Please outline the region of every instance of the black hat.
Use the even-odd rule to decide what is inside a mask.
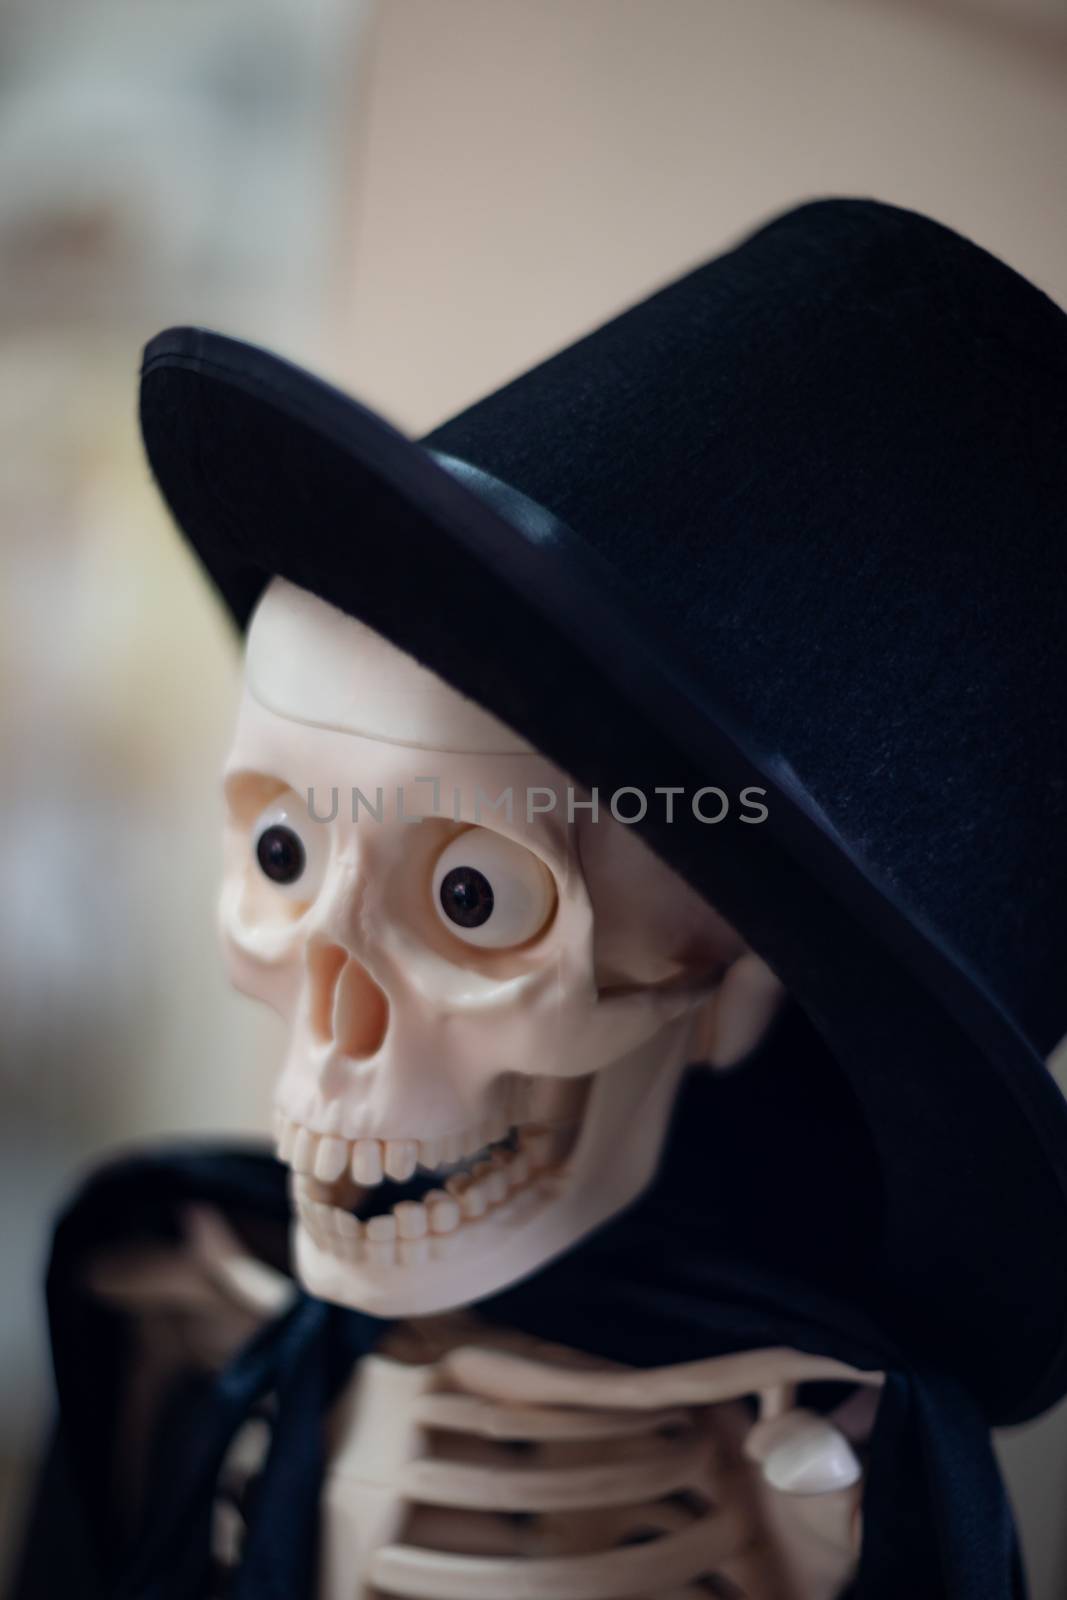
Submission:
[[[600,789],[764,789],[765,822],[736,804],[718,825],[700,821],[689,804],[651,803],[636,829],[764,955],[818,1031],[838,1089],[872,1147],[872,1224],[853,1274],[865,1301],[905,1341],[963,1377],[999,1421],[1034,1413],[1067,1389],[1067,1109],[1044,1062],[1067,1028],[1067,565],[1061,537],[1067,499],[1067,319],[1042,293],[973,244],[920,216],[871,202],[830,200],[791,212],[414,443],[347,397],[272,355],[209,332],[163,332],[145,351],[141,407],[147,452],[163,494],[241,626],[275,573],[361,618],[516,729],[583,784]]]

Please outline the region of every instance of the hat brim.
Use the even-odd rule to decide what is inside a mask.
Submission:
[[[198,329],[161,333],[144,352],[140,413],[147,452],[162,493],[239,625],[244,625],[269,578],[280,575],[361,619],[506,722],[584,785],[601,789],[718,786],[733,795],[752,785],[765,791],[766,823],[745,827],[734,812],[718,827],[667,821],[653,806],[635,827],[653,848],[707,897],[769,961],[815,1022],[838,1059],[876,1144],[885,1199],[884,1227],[867,1264],[902,1337],[965,1376],[1000,1421],[1033,1414],[1067,1387],[1064,1150],[1067,1146],[1067,1108],[1043,1065],[971,974],[901,907],[828,825],[775,752],[754,749],[729,709],[691,679],[663,625],[647,615],[634,588],[569,531],[516,498],[495,503],[368,409],[301,370],[259,349]]]

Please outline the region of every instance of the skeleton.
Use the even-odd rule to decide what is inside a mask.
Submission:
[[[863,1448],[881,1376],[788,1350],[758,1351],[650,1372],[625,1369],[479,1322],[475,1302],[539,1268],[637,1197],[654,1173],[683,1068],[697,1060],[718,1068],[739,1062],[763,1034],[781,997],[777,982],[732,929],[624,827],[574,797],[565,776],[501,724],[359,623],[300,590],[276,580],[250,627],[244,693],[225,781],[228,815],[222,932],[233,981],[282,1015],[289,1040],[275,1099],[278,1155],[291,1169],[296,1273],[313,1295],[398,1320],[377,1353],[363,1360],[332,1414],[321,1532],[321,1600],[504,1600],[672,1600],[714,1594],[758,1600],[833,1600],[856,1565]],[[277,1309],[287,1291],[250,1264],[216,1217],[190,1223],[189,1260],[247,1320]],[[239,1553],[233,1489],[255,1476],[260,1418],[233,1449],[217,1529],[221,1553]],[[797,1385],[818,1379],[853,1386],[832,1421],[797,1406]]]

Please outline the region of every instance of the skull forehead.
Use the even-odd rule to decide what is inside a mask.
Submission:
[[[359,620],[285,580],[276,578],[267,588],[250,623],[244,670],[249,693],[263,706],[293,721],[434,751],[492,755],[530,752],[530,747],[501,722]]]
[[[594,822],[584,807],[572,824],[566,820],[567,776],[496,719],[366,625],[284,579],[274,579],[263,596],[250,625],[246,654],[246,693],[229,767],[257,769],[285,781],[303,796],[311,783],[324,788],[318,803],[328,807],[330,786],[354,773],[370,794],[379,782],[404,787],[406,810],[412,815],[431,804],[429,786],[406,769],[406,751],[432,751],[446,811],[454,795],[483,789],[492,797],[512,788],[518,797],[513,818],[463,805],[457,815],[509,835],[538,854],[568,881],[576,865],[595,920],[593,959],[598,981],[656,983],[684,969],[709,973],[741,944],[719,915],[631,830],[600,805]],[[558,796],[552,814],[525,816],[522,795],[531,784]],[[366,866],[389,855],[374,837],[360,851]],[[401,825],[404,858],[411,854],[407,829]]]

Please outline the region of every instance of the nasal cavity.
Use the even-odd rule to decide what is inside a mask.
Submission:
[[[310,1024],[313,1034],[322,1043],[334,1043],[343,1055],[359,1059],[375,1054],[383,1041],[388,1021],[388,1002],[384,993],[364,967],[336,944],[315,944],[308,951],[311,992]]]

